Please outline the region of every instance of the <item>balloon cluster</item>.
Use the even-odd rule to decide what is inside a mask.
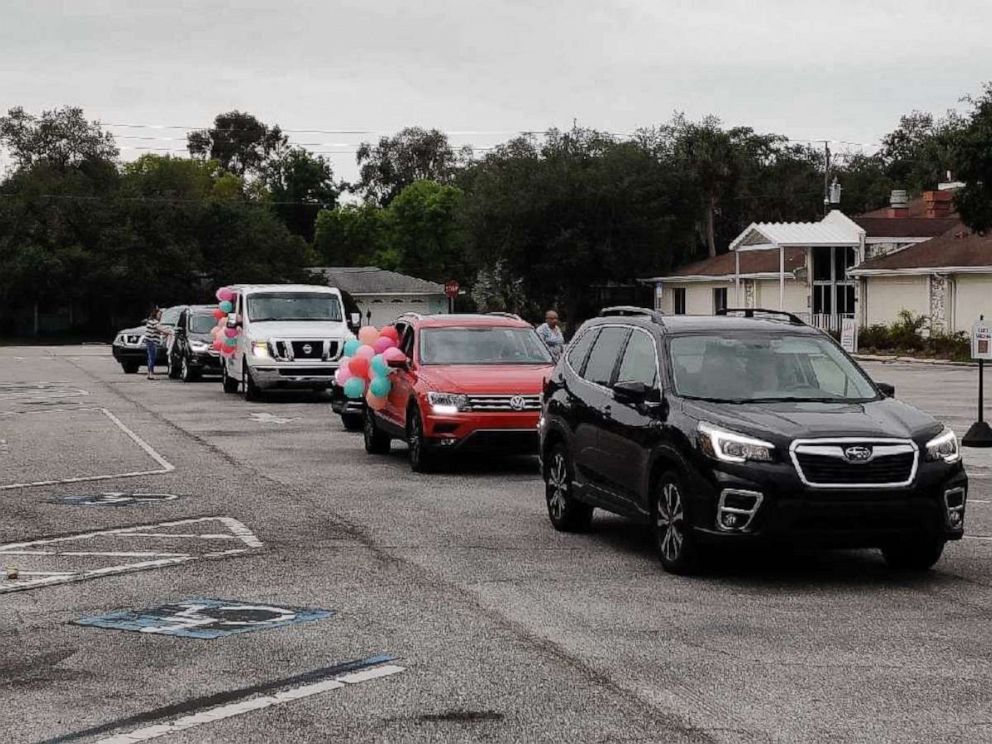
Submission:
[[[219,303],[217,308],[213,311],[213,315],[218,322],[211,332],[214,338],[212,347],[226,357],[234,356],[238,341],[239,331],[238,327],[228,327],[227,320],[229,313],[233,312],[237,294],[234,290],[224,287],[217,291],[216,296]]]
[[[381,410],[386,404],[392,385],[389,377],[396,369],[389,366],[389,362],[403,360],[407,358],[397,346],[398,334],[394,327],[386,326],[379,330],[372,326],[365,326],[360,329],[357,339],[349,339],[345,344],[341,365],[335,375],[336,382],[343,387],[345,396],[352,399],[364,399],[373,410]]]

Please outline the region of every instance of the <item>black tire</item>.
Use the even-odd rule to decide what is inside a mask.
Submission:
[[[200,376],[200,372],[189,365],[189,361],[187,356],[183,354],[180,364],[180,379],[185,383],[191,382],[197,380]]]
[[[544,476],[546,491],[546,499],[549,518],[555,530],[566,532],[583,532],[590,529],[594,507],[577,500],[573,497],[574,483],[574,471],[568,451],[564,444],[558,443],[551,448],[546,461]]]
[[[227,369],[227,363],[225,359],[222,359],[221,363],[222,371],[222,383],[224,392],[228,394],[235,394],[239,392],[240,382],[229,375]]]
[[[414,405],[410,410],[408,417],[407,430],[407,441],[409,453],[409,459],[411,470],[418,473],[431,473],[435,466],[435,456],[426,445],[422,419],[418,408]]]
[[[350,432],[355,432],[363,430],[364,422],[364,418],[362,414],[356,413],[340,413],[342,423],[345,429]]]
[[[242,377],[245,400],[249,402],[255,402],[261,399],[261,391],[257,386],[251,374],[250,367],[245,361],[243,365]]]
[[[181,369],[179,364],[178,364],[174,354],[167,352],[167,376],[171,379],[179,379],[181,374]]]
[[[651,510],[651,527],[653,539],[660,560],[665,570],[673,574],[686,575],[696,572],[700,564],[700,553],[686,517],[685,504],[686,493],[683,478],[676,471],[667,471],[662,474],[653,487]]]
[[[915,571],[922,572],[931,569],[939,560],[945,545],[944,539],[927,536],[921,536],[916,538],[910,538],[882,548],[882,553],[889,567],[898,570]]]
[[[135,362],[122,362],[121,364],[124,374],[135,374],[139,371],[140,364]]]
[[[364,444],[366,452],[370,454],[388,454],[391,447],[391,438],[386,434],[380,430],[376,423],[374,413],[371,408],[366,407],[363,417],[363,430]]]

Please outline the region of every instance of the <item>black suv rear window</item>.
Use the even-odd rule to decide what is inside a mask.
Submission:
[[[621,327],[606,327],[599,334],[592,349],[583,374],[585,379],[596,384],[606,386],[610,384],[613,370],[616,364],[622,345],[629,330]]]

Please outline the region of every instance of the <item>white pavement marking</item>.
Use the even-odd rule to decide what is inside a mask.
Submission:
[[[297,420],[296,418],[289,418],[279,417],[271,413],[265,412],[254,412],[249,414],[254,421],[260,423],[264,423],[285,424]]]
[[[102,557],[152,558],[147,560],[89,569],[85,569],[24,581],[18,580],[12,583],[0,583],[0,594],[80,581],[208,559],[244,554],[262,547],[263,543],[242,523],[230,517],[203,517],[91,532],[59,537],[44,538],[0,545],[0,561],[5,556],[53,556],[61,558]],[[218,522],[230,531],[230,539],[239,540],[247,547],[199,553],[55,550],[37,550],[38,547],[109,537],[131,538],[145,535],[149,531],[168,527],[201,524],[208,524],[215,530]],[[204,535],[191,533],[158,533],[160,537],[169,536],[179,539],[199,538]],[[208,533],[213,538],[218,536],[214,533]],[[27,575],[27,571],[18,571]]]
[[[383,666],[281,691],[275,694],[212,708],[202,712],[176,719],[164,724],[158,724],[97,740],[96,744],[133,744],[176,733],[209,723],[230,718],[256,710],[289,703],[294,701],[344,687],[348,684],[356,684],[402,672],[406,669],[395,665]]]
[[[122,422],[106,408],[79,410],[99,410],[105,415],[154,460],[160,465],[160,469],[91,476],[84,476],[4,485],[0,485],[0,491],[14,489],[103,480],[164,474],[175,470],[175,466],[170,463]]]

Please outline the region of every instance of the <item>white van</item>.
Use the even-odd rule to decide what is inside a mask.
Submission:
[[[225,359],[222,369],[224,391],[232,394],[243,388],[247,401],[257,399],[262,390],[281,388],[324,390],[332,388],[345,343],[352,335],[345,320],[342,296],[337,288],[315,285],[235,285],[230,288],[237,293],[234,310],[228,317],[228,326],[240,329],[235,354]]]

